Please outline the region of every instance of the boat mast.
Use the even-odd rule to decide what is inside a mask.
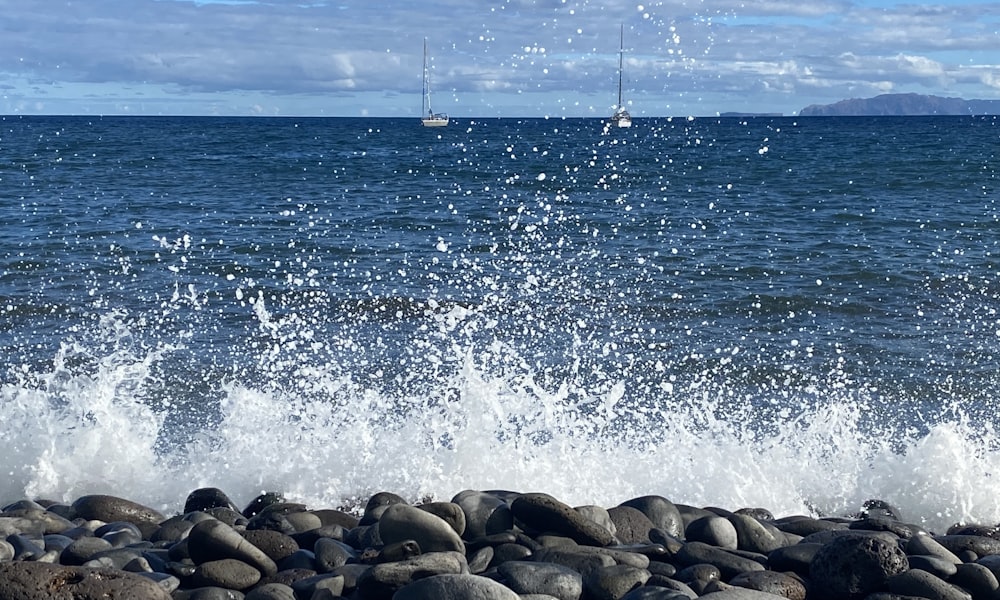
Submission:
[[[619,112],[623,109],[622,98],[622,89],[623,67],[623,56],[624,52],[623,47],[623,24],[621,24],[620,35],[619,69],[618,95],[617,110]]]
[[[421,116],[429,115],[430,105],[428,79],[427,44],[427,39],[425,36],[423,46],[423,79],[422,102],[422,109]]]

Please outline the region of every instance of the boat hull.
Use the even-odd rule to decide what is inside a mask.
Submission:
[[[449,118],[434,117],[432,118],[425,118],[421,119],[423,126],[428,127],[443,127],[449,125]]]

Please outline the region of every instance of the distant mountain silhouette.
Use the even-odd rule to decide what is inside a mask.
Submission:
[[[865,99],[849,99],[826,105],[809,105],[799,112],[799,116],[896,116],[919,115],[1000,115],[1000,100],[968,100],[911,93],[904,94],[887,94]]]

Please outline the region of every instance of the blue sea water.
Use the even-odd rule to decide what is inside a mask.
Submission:
[[[114,493],[176,513],[191,489],[216,485],[242,503],[268,489],[314,506],[344,506],[380,490],[445,499],[466,488],[548,492],[571,503],[613,505],[637,495],[659,494],[679,503],[728,507],[765,506],[777,514],[849,515],[871,497],[895,503],[909,519],[941,530],[954,522],[1000,523],[996,395],[1000,387],[1000,262],[997,177],[1000,125],[994,117],[638,119],[629,130],[607,130],[600,119],[462,119],[443,129],[423,129],[415,119],[0,117],[0,426],[6,451],[0,455],[0,501],[36,496],[65,500],[89,493]]]

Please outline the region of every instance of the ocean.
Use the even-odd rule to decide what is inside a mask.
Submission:
[[[776,514],[851,515],[876,497],[897,506],[905,519],[939,531],[956,522],[1000,523],[1000,446],[996,395],[1000,388],[999,122],[995,117],[785,117],[637,119],[630,130],[610,130],[598,119],[454,119],[446,129],[425,129],[414,119],[0,116],[0,433],[0,503],[27,497],[68,501],[85,494],[108,492],[175,514],[196,487],[219,486],[241,505],[266,490],[315,508],[355,506],[377,491],[444,500],[467,488],[546,492],[570,504],[613,505],[648,493],[695,506],[766,507]]]

